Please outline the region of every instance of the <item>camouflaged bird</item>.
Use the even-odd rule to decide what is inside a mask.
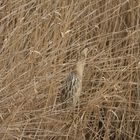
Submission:
[[[64,108],[70,104],[71,104],[71,101],[74,107],[79,103],[79,99],[82,88],[82,81],[83,73],[85,64],[86,56],[87,58],[87,53],[88,49],[86,48],[81,52],[80,57],[80,58],[76,64],[76,68],[75,68],[74,72],[71,72],[63,83],[63,88],[61,92],[60,99],[63,104],[63,108]]]

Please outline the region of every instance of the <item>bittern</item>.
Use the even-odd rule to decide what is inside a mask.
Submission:
[[[70,100],[71,102],[70,98],[71,100],[72,98],[72,103],[74,107],[78,104],[76,103],[79,103],[79,99],[82,88],[83,70],[84,72],[85,63],[87,55],[87,53],[88,49],[86,47],[80,54],[80,59],[77,61],[76,66],[74,71],[70,73],[66,79],[63,83],[64,83],[62,91],[60,97],[61,102],[64,103],[65,108],[67,105],[67,101]]]

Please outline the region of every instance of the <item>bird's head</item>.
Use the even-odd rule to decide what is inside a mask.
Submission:
[[[87,57],[88,49],[89,48],[86,48],[81,51],[81,56],[82,58],[86,58]]]
[[[77,62],[84,63],[85,63],[85,61],[87,57],[88,52],[88,48],[86,48],[81,51]]]

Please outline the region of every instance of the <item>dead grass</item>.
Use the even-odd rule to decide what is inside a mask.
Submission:
[[[0,3],[0,139],[3,140],[94,140],[136,140],[140,139],[140,50],[140,0],[47,0],[1,0]],[[60,109],[60,104],[56,102],[60,92],[61,82],[74,67],[80,50],[86,47],[89,48],[89,51],[84,72],[83,87],[80,99],[80,111],[74,111],[71,106],[65,109]]]

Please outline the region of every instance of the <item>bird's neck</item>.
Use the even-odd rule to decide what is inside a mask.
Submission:
[[[82,80],[84,68],[85,64],[85,60],[83,60],[78,62],[77,61],[76,68],[76,72],[80,77]]]

